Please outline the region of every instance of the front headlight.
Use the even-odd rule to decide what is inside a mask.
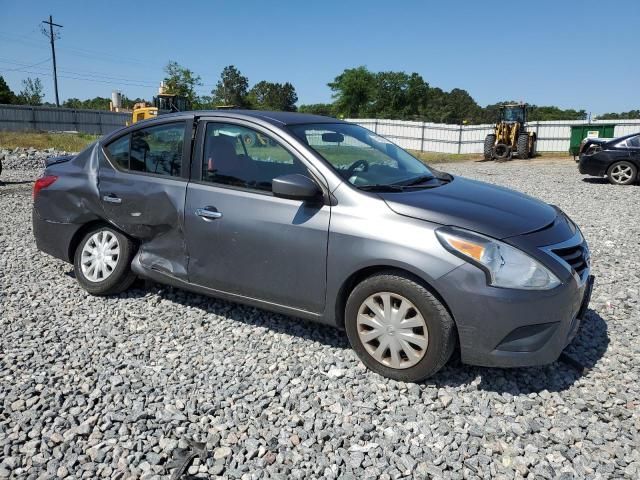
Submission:
[[[459,228],[451,227],[444,227],[436,230],[436,235],[444,247],[452,253],[483,269],[488,275],[489,284],[496,287],[532,290],[548,290],[557,286],[561,283],[559,279],[543,265],[520,250],[497,240]]]

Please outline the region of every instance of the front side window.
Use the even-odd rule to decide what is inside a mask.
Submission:
[[[304,165],[276,141],[262,133],[244,126],[222,123],[208,123],[206,130],[202,170],[202,181],[258,190],[271,191],[273,179],[279,176],[297,173],[308,174]]]
[[[116,140],[105,147],[111,160],[120,168],[128,171],[167,176],[179,177],[181,173],[185,128],[185,123],[180,123],[155,126],[136,130],[130,134]]]
[[[300,139],[320,155],[345,179],[355,186],[362,187],[378,185],[404,185],[421,179],[426,180],[433,177],[431,171],[421,162],[391,142],[364,128],[353,124],[339,123],[337,124],[308,124],[292,125],[288,128]]]

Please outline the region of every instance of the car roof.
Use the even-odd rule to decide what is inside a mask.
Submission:
[[[100,141],[103,145],[128,132],[147,126],[151,126],[174,119],[179,120],[184,120],[202,117],[214,117],[218,116],[222,117],[266,123],[278,127],[282,127],[287,125],[302,124],[329,123],[348,123],[336,118],[318,115],[294,112],[267,111],[236,109],[219,109],[215,110],[198,110],[165,114],[149,119],[144,120],[116,130],[104,136]]]
[[[271,111],[236,109],[218,109],[216,110],[199,110],[165,115],[157,118],[166,118],[172,116],[181,116],[186,114],[190,114],[195,117],[212,116],[222,116],[238,118],[254,119],[258,119],[277,126],[312,123],[347,123],[335,118],[319,115],[295,112]]]

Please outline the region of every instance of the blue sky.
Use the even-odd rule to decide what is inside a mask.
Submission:
[[[20,90],[22,78],[39,76],[44,82],[47,100],[53,101],[49,42],[39,31],[41,21],[52,14],[55,22],[64,25],[57,47],[60,98],[109,96],[112,89],[120,89],[129,97],[151,98],[163,76],[163,66],[172,59],[200,74],[205,85],[199,88],[200,93],[209,93],[224,66],[234,64],[254,84],[261,80],[294,83],[301,103],[329,102],[332,93],[326,84],[345,68],[366,64],[370,70],[402,70],[420,73],[430,85],[446,89],[464,88],[482,105],[506,99],[587,110],[595,114],[640,108],[640,63],[639,59],[640,1],[542,0],[533,2],[388,0],[256,1],[118,1],[0,0],[0,72],[15,91]]]

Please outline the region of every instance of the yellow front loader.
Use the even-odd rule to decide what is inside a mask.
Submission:
[[[520,159],[527,159],[535,156],[537,139],[535,132],[528,132],[526,128],[527,114],[527,104],[509,104],[500,106],[500,115],[494,129],[494,133],[487,135],[484,144],[484,154],[485,160],[490,160],[495,159],[501,161],[510,160],[515,153]]]

